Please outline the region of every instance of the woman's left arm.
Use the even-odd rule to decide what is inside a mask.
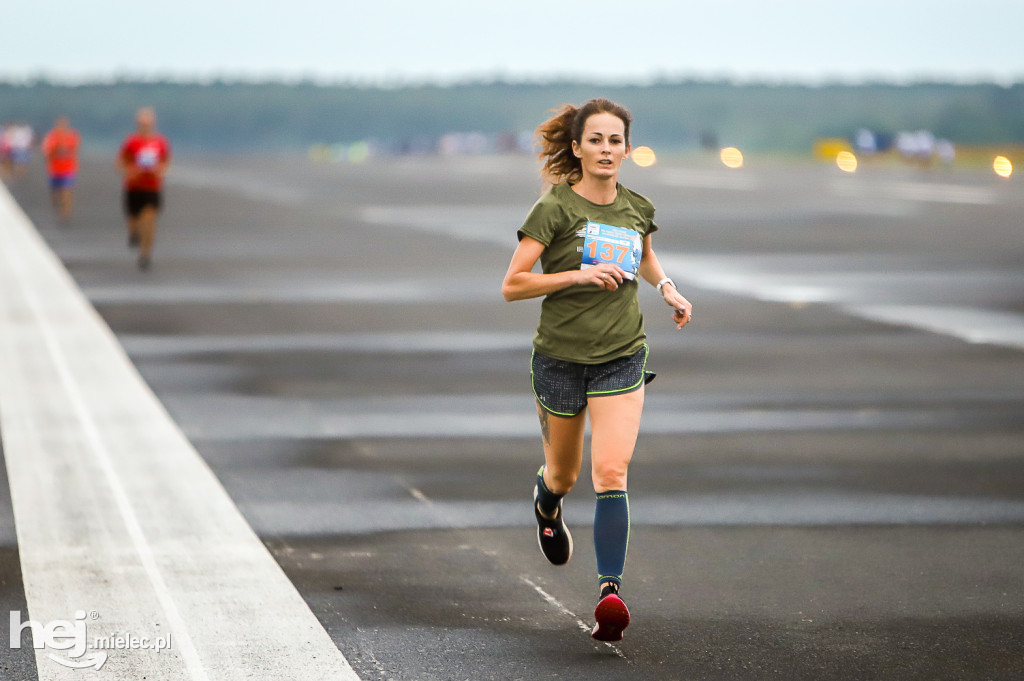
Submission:
[[[664,300],[673,310],[673,320],[677,325],[677,329],[681,329],[692,319],[692,304],[677,291],[674,283],[670,280],[662,284],[661,291]],[[659,261],[652,245],[652,234],[647,234],[643,241],[643,252],[639,272],[642,277],[653,286],[657,286],[661,282],[667,278],[666,274]]]

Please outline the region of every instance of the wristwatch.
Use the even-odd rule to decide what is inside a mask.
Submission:
[[[670,277],[665,277],[659,281],[655,286],[660,294],[662,292],[662,288],[664,284],[668,283],[672,284],[675,289],[676,287],[674,282]]]

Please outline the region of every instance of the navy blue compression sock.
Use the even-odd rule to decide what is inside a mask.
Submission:
[[[557,512],[558,506],[561,500],[565,495],[556,494],[550,491],[544,482],[543,478],[544,466],[542,466],[538,472],[537,477],[537,503],[542,513],[547,516],[552,516]]]
[[[600,583],[609,582],[620,585],[627,551],[630,526],[628,494],[622,490],[611,490],[605,492],[597,493],[594,523],[594,542]]]

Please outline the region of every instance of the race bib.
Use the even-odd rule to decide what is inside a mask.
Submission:
[[[154,147],[143,147],[136,153],[136,165],[142,168],[152,168],[156,166],[159,160],[159,150]]]
[[[587,221],[581,268],[585,269],[601,263],[615,264],[624,270],[626,278],[632,280],[638,272],[642,254],[642,241],[640,235],[634,230]]]

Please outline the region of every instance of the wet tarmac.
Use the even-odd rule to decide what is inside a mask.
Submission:
[[[362,165],[313,164],[302,159],[179,156],[171,175],[151,272],[139,273],[125,244],[116,179],[106,158],[85,164],[73,223],[60,226],[47,200],[41,169],[10,188],[362,679],[1021,679],[1024,675],[1024,247],[1020,235],[1024,191],[982,170],[922,171],[869,163],[854,177],[824,165],[751,160],[737,173],[694,158],[626,169],[623,180],[658,206],[655,249],[695,308],[695,323],[678,334],[653,291],[641,292],[655,371],[630,480],[633,527],[623,593],[635,617],[621,645],[595,644],[586,633],[597,591],[589,528],[594,505],[584,478],[565,504],[578,549],[569,567],[552,568],[537,551],[529,498],[541,454],[527,367],[538,302],[504,303],[499,288],[520,223],[540,191],[533,161],[522,157],[377,159]],[[19,604],[9,513],[2,517],[4,606]]]

